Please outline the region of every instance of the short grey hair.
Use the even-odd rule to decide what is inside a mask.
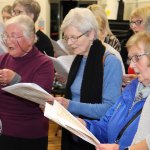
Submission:
[[[79,31],[83,33],[89,31],[94,30],[95,32],[95,39],[98,39],[98,34],[99,30],[98,28],[98,24],[95,17],[91,11],[87,8],[73,8],[75,9],[71,9],[67,15],[65,17],[62,23],[61,28],[61,32],[63,33],[65,29],[69,27],[69,26],[73,26],[74,27]]]
[[[30,36],[34,34],[35,36],[35,25],[33,21],[29,16],[25,15],[19,15],[14,17],[13,17],[6,21],[5,26],[6,27],[11,24],[15,24],[14,23],[18,24],[22,27],[24,36],[28,38],[32,37]],[[36,41],[36,38],[35,39]]]

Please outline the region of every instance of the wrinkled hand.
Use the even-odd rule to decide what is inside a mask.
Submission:
[[[99,144],[96,146],[96,150],[119,150],[119,145],[117,144]]]
[[[55,99],[56,98],[51,95],[48,99],[47,101],[49,104],[53,104],[53,103]]]
[[[1,69],[0,72],[0,84],[4,86],[10,83],[11,81],[14,77],[16,73],[13,71],[9,69]]]
[[[137,77],[137,75],[135,74],[125,74],[123,77],[123,84],[124,86],[128,85],[131,81]]]
[[[49,96],[46,102],[50,104],[54,104],[53,103],[55,99],[55,96],[54,98],[51,94],[51,96]],[[45,106],[46,105],[39,105],[39,107],[44,113]]]
[[[54,99],[56,100],[63,106],[67,109],[69,104],[70,100],[67,99],[63,97],[55,97]]]

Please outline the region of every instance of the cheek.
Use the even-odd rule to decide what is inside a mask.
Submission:
[[[144,26],[139,26],[138,29],[138,31],[144,31],[144,29],[145,31]]]
[[[148,57],[148,67],[150,67],[150,57]]]
[[[82,51],[86,52],[88,49],[89,51],[89,49],[92,44],[93,43],[91,43],[87,40],[85,41],[80,42],[80,49],[82,49]]]
[[[137,75],[139,81],[142,82],[143,77],[142,77],[140,73],[139,75]]]
[[[73,47],[75,47],[75,49],[73,49],[73,53],[76,54],[84,55],[84,52],[85,54],[87,50],[87,46],[86,42],[79,41],[81,42],[78,42],[74,44],[73,43]],[[84,44],[83,45],[83,43],[84,43]]]
[[[23,39],[20,41],[19,42],[20,47],[24,49],[24,50],[28,49],[28,48],[30,44],[29,42],[31,42],[25,39]]]
[[[143,67],[141,68],[145,69],[143,70],[147,69],[148,66],[149,68],[150,64],[148,59],[143,59],[143,62],[142,59],[140,62],[139,60],[139,65]]]

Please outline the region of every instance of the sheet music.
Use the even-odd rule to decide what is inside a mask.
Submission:
[[[75,55],[67,55],[65,56],[61,56],[56,58],[52,57],[49,56],[53,62],[54,66],[54,67],[56,71],[57,72],[64,77],[66,77],[67,79],[68,75],[68,74],[70,70],[71,65],[75,57]]]
[[[10,93],[23,98],[31,101],[44,106],[46,101],[48,100],[48,98],[52,96],[52,95],[47,92],[42,88],[38,85],[34,83],[18,83],[16,84],[2,88],[2,90],[3,90]]]
[[[68,130],[74,134],[78,136],[84,140],[96,146],[96,145],[100,143],[96,137],[84,126],[81,122],[68,111],[60,104],[56,101],[55,100],[53,105],[51,105],[47,103],[46,103],[45,107],[44,116],[50,119],[51,120],[52,120],[61,126]]]

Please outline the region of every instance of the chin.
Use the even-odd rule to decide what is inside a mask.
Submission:
[[[143,82],[141,83],[145,86],[149,86],[150,84],[145,82]]]
[[[15,57],[15,54],[11,52],[9,52],[9,56],[10,55],[13,57]]]
[[[73,54],[78,55],[80,55],[80,53],[76,51],[73,51]]]
[[[10,55],[15,58],[15,57],[19,57],[17,54],[13,53],[10,52],[9,55]]]

